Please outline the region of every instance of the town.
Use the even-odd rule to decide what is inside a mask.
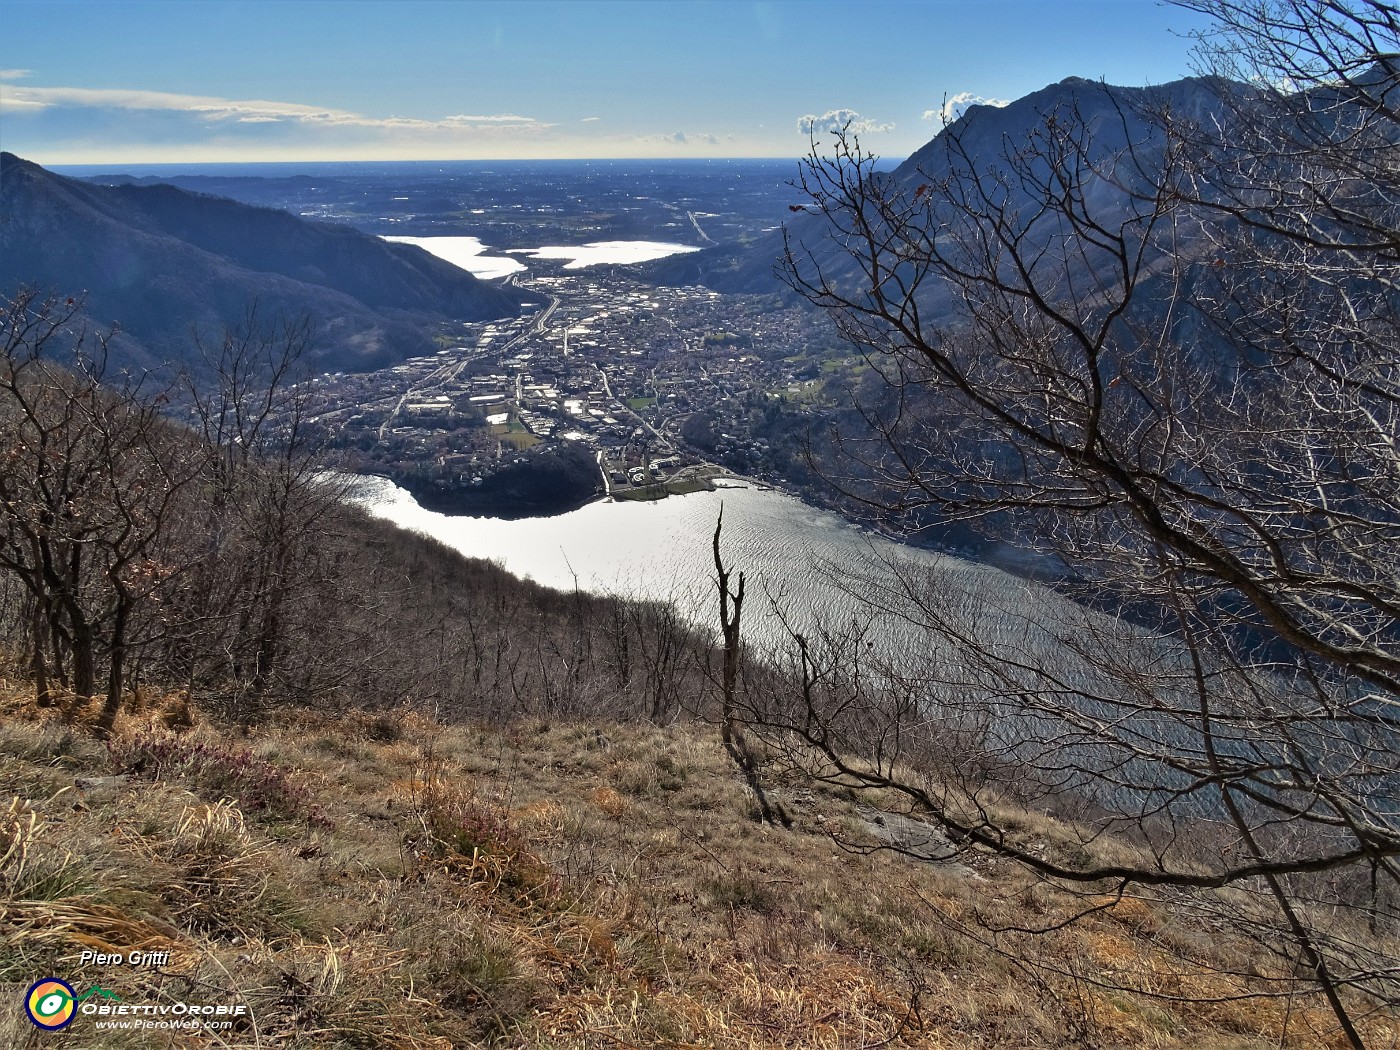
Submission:
[[[718,473],[734,472],[781,484],[795,465],[797,422],[811,414],[833,369],[834,336],[822,317],[773,296],[728,296],[698,287],[655,287],[628,276],[619,266],[584,275],[559,268],[511,278],[541,299],[515,320],[464,324],[440,335],[443,349],[378,372],[317,376],[309,411],[333,445],[345,451],[353,470],[386,475],[418,492],[461,492],[485,485],[502,470],[527,468],[534,456],[556,449],[585,450],[597,467],[596,489],[618,498],[649,499],[703,488]]]

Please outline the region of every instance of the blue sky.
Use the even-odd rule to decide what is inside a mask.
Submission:
[[[1071,75],[1136,86],[1187,76],[1197,15],[1150,0],[846,0],[473,2],[462,0],[0,0],[0,147],[41,163],[584,157],[795,157],[805,152],[809,121],[851,120],[867,146],[883,156],[903,157],[936,134],[945,99],[1010,100]]]

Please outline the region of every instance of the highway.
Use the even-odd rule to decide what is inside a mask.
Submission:
[[[718,243],[709,237],[701,227],[695,213],[691,211],[687,211],[687,215],[698,236],[705,242],[712,245]]]

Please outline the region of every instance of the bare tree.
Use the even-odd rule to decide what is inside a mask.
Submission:
[[[906,572],[860,585],[858,598],[897,621],[926,631],[928,659],[856,663],[851,639],[795,639],[798,694],[746,712],[782,739],[803,741],[824,776],[898,791],[961,842],[1000,853],[1065,886],[1169,887],[1205,902],[1222,886],[1256,889],[1352,1046],[1365,1045],[1355,1019],[1366,1002],[1400,1003],[1390,948],[1357,936],[1350,907],[1393,936],[1400,871],[1397,740],[1400,724],[1400,315],[1395,291],[1400,273],[1400,35],[1394,7],[1378,2],[1200,0],[1220,26],[1204,38],[1215,71],[1248,74],[1136,93],[1079,83],[1036,118],[1027,138],[1004,137],[985,110],[949,126],[912,171],[883,175],[852,135],[837,134],[829,157],[814,149],[802,179],[815,219],[790,234],[783,272],[789,286],[830,313],[879,378],[858,390],[860,426],[833,434],[842,488],[895,521],[972,520],[1069,568],[1059,588],[1120,614],[1118,619],[1037,598],[1036,617]],[[1023,769],[1037,799],[1074,799],[1104,827],[1135,827],[1145,852],[1133,863],[1043,857],[1020,843],[984,798],[988,770]],[[938,760],[937,781],[909,774]]]
[[[728,746],[733,743],[738,678],[742,653],[742,614],[745,595],[745,575],[740,571],[735,588],[730,586],[731,573],[722,560],[720,543],[723,523],[723,512],[721,507],[713,536],[712,551],[716,572],[722,640],[722,664],[720,681],[722,697],[721,717],[723,742]]]
[[[206,455],[204,481],[208,497],[203,519],[191,529],[203,545],[197,569],[185,590],[184,678],[221,683],[238,717],[248,724],[259,719],[271,695],[324,690],[331,665],[346,663],[346,655],[325,632],[327,607],[355,600],[345,587],[336,587],[330,523],[346,487],[329,472],[308,406],[311,389],[306,363],[311,323],[262,317],[254,303],[241,326],[226,331],[216,344],[198,343],[202,358],[184,380],[184,403]]]
[[[0,358],[0,434],[5,460],[0,476],[0,565],[20,580],[31,598],[31,663],[41,703],[46,699],[52,677],[84,698],[96,694],[102,661],[108,674],[98,730],[109,733],[121,704],[129,655],[163,629],[159,617],[142,617],[184,568],[170,540],[169,526],[199,470],[198,455],[158,412],[163,396],[144,393],[138,380],[106,376],[106,339],[89,335],[78,322],[80,303],[22,291],[5,305],[3,354]]]

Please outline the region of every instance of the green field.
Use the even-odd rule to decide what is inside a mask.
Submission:
[[[541,439],[528,431],[513,415],[508,424],[490,426],[491,434],[503,442],[511,445],[518,450],[528,449],[540,443]]]

